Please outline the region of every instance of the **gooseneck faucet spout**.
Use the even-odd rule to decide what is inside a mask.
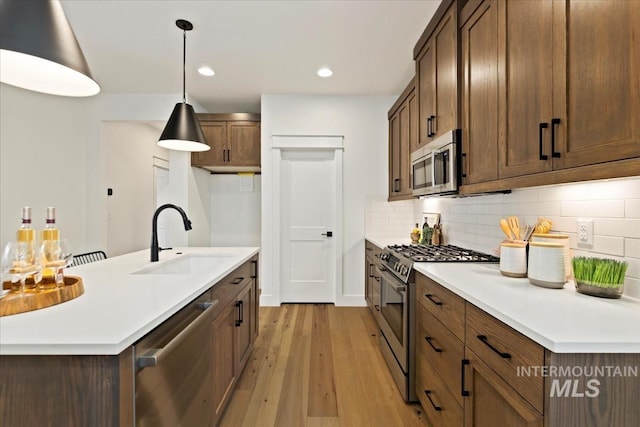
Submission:
[[[191,222],[187,216],[183,209],[173,204],[164,204],[156,209],[153,217],[152,224],[151,256],[151,262],[157,262],[159,259],[159,252],[165,249],[171,249],[169,248],[160,248],[158,243],[157,228],[157,220],[160,213],[167,208],[171,208],[177,210],[180,214],[182,218],[185,230],[185,231],[192,230]]]

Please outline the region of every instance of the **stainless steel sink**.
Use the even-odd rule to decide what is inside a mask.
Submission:
[[[216,254],[187,254],[174,259],[158,263],[154,265],[137,271],[131,274],[160,275],[188,275],[208,272],[225,263],[231,259],[232,255]]]

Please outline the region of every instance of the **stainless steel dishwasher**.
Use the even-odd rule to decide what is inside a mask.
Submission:
[[[169,426],[174,427],[181,426],[190,427],[209,426],[214,409],[212,399],[212,366],[211,333],[213,308],[218,301],[211,301],[211,293],[208,291],[189,304],[143,338],[134,346],[135,364],[135,418],[137,427],[152,426],[156,427]]]

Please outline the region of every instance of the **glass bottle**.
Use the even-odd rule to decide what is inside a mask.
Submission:
[[[41,233],[41,251],[43,267],[42,278],[40,285],[40,289],[51,289],[63,284],[62,268],[63,260],[61,260],[60,233],[55,224],[55,207],[48,207],[46,211],[46,224]]]
[[[25,271],[35,269],[36,258],[35,231],[31,225],[31,207],[22,207],[22,220],[21,225],[16,234],[17,248],[16,260],[14,262],[18,268]],[[29,274],[24,280],[24,289],[31,291],[36,289],[36,278],[33,274]],[[12,285],[12,290],[19,291],[21,283],[16,283]]]

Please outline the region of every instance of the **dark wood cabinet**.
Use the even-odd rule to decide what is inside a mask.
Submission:
[[[486,0],[482,2],[468,2],[461,14],[462,75],[463,183],[461,194],[592,179],[639,175],[640,171],[640,86],[637,79],[640,56],[633,35],[639,31],[640,7],[636,2],[598,0],[587,2],[567,0],[563,1],[510,2]]]
[[[412,80],[400,96],[397,102],[393,105],[388,114],[389,124],[389,200],[399,200],[412,198],[411,170],[410,157],[411,151],[417,147],[418,132],[417,127],[417,105],[414,80]]]
[[[382,249],[370,242],[365,240],[365,273],[364,277],[365,289],[365,299],[370,310],[377,324],[379,324],[380,320],[380,274],[376,266],[374,259],[381,253]]]
[[[214,367],[212,374],[213,380],[213,403],[212,408],[214,412],[213,416],[214,424],[219,420],[230,398],[239,375],[237,368],[236,330],[237,310],[234,304],[229,304],[223,309],[222,313],[213,320],[211,340],[212,344]]]
[[[246,170],[252,170],[260,167],[261,162],[260,155],[260,114],[253,114],[236,113],[232,114],[197,114],[200,124],[211,149],[203,152],[195,152],[191,154],[191,166],[197,166],[217,171],[225,171],[217,168],[226,168],[235,170],[239,168],[249,168]]]
[[[457,2],[445,1],[437,12],[436,16],[428,26],[414,49],[414,58],[416,62],[416,85],[418,96],[418,111],[419,133],[417,142],[419,146],[446,132],[458,127],[458,37]]]

